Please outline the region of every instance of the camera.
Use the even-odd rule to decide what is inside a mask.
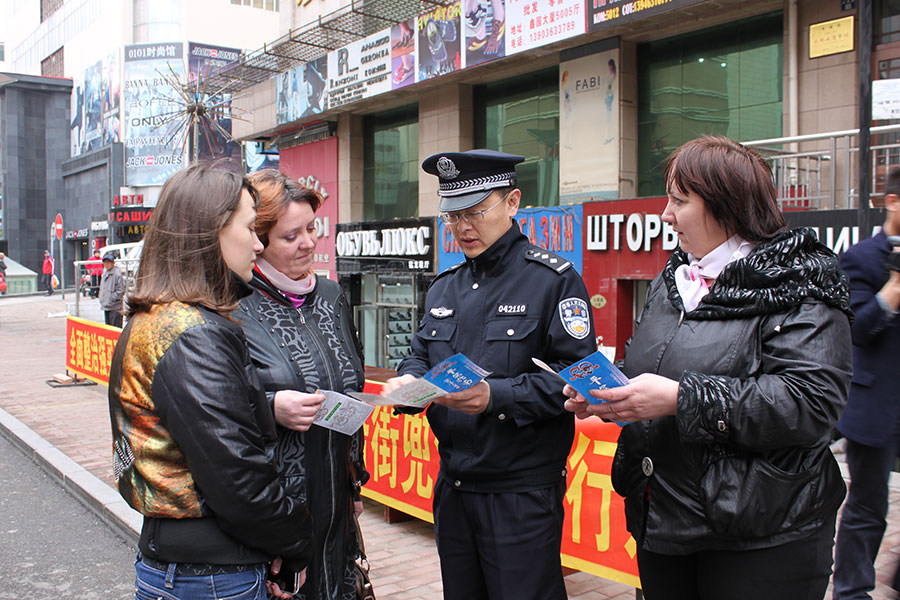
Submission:
[[[888,270],[900,272],[900,251],[895,250],[900,246],[900,236],[888,236],[887,240],[889,244],[894,250],[888,256],[885,262],[885,265]]]

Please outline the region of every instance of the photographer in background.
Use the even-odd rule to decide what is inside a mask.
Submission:
[[[897,317],[900,299],[900,248],[893,248],[888,237],[900,235],[900,167],[888,174],[885,195],[886,216],[880,233],[851,247],[840,258],[840,264],[850,278],[851,306],[856,318],[851,330],[853,345],[853,374],[848,404],[836,428],[847,438],[847,462],[851,480],[848,498],[841,517],[836,543],[833,599],[837,600],[870,598],[868,592],[875,588],[875,561],[885,530],[888,505],[888,480],[900,448],[900,368],[900,321]],[[898,577],[895,573],[893,588],[898,589]]]

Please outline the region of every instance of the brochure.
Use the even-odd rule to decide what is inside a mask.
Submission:
[[[335,391],[318,389],[316,393],[324,395],[325,399],[316,415],[314,424],[329,429],[348,435],[354,434],[365,422],[374,409],[371,405]]]
[[[606,401],[595,398],[590,394],[590,390],[605,389],[629,384],[628,378],[606,357],[602,351],[598,351],[578,361],[558,373],[545,363],[537,358],[532,358],[533,362],[542,369],[554,374],[577,390],[587,401],[593,404],[599,404]],[[616,422],[620,425],[626,424]]]
[[[460,353],[446,359],[431,369],[422,377],[399,388],[384,396],[366,393],[351,393],[352,397],[374,405],[399,405],[423,408],[435,398],[446,394],[467,389],[481,381],[491,373],[480,367],[467,357]]]

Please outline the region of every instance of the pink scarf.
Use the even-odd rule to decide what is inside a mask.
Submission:
[[[295,308],[300,308],[305,301],[307,295],[314,289],[316,281],[315,273],[311,270],[304,276],[296,280],[292,279],[281,272],[259,255],[256,260],[256,265],[259,270],[274,287],[284,294],[287,299],[293,304]]]
[[[679,266],[675,271],[675,279],[676,287],[682,299],[685,311],[689,312],[694,310],[699,304],[700,300],[710,292],[706,279],[715,280],[723,269],[732,262],[746,257],[756,245],[746,241],[736,235],[730,238],[702,258],[697,258],[688,253],[689,263]]]

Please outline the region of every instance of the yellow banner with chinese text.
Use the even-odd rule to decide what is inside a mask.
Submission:
[[[67,320],[66,333],[66,369],[99,384],[108,386],[110,365],[115,346],[121,332],[119,328],[75,317],[68,316]]]
[[[567,490],[564,501],[565,513],[561,554],[564,566],[640,588],[636,558],[636,542],[626,529],[623,499],[612,490],[610,473],[620,427],[597,419],[576,420],[575,438],[567,463]],[[438,443],[423,413],[415,415],[393,415],[393,407],[376,407],[363,429],[366,440],[365,462],[372,478],[361,491],[364,496],[422,520],[433,522],[432,495],[439,469]],[[381,384],[367,380],[366,391],[376,393]]]

